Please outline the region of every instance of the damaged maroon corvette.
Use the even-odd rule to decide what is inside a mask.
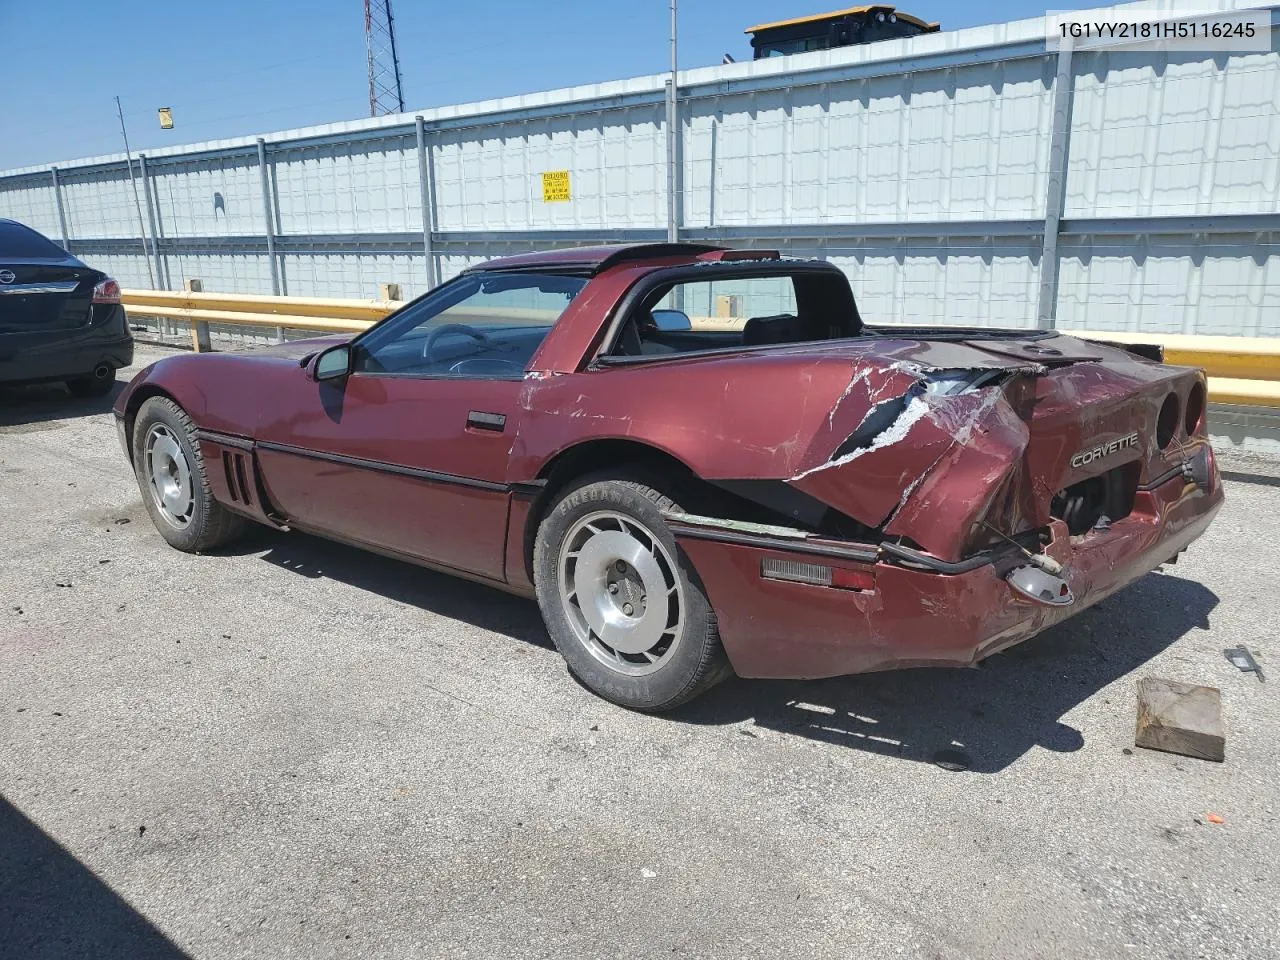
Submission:
[[[116,402],[121,436],[155,525],[173,547],[197,552],[229,541],[250,521],[307,531],[536,597],[551,636],[575,676],[604,697],[640,710],[673,708],[727,676],[812,678],[909,666],[969,664],[1042,631],[1176,557],[1208,527],[1224,496],[1205,430],[1206,386],[1201,371],[1160,364],[1157,352],[1026,330],[874,327],[863,323],[844,275],[831,264],[688,243],[563,250],[494,261],[469,269],[358,336],[295,342],[251,353],[171,356],[142,372]]]

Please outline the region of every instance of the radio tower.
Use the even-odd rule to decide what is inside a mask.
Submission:
[[[391,0],[364,0],[365,31],[368,60],[368,76],[370,117],[403,112],[404,106],[400,69],[396,47]]]

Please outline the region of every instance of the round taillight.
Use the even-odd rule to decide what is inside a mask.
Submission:
[[[1184,416],[1186,435],[1190,437],[1202,430],[1205,410],[1206,394],[1206,389],[1203,381],[1198,380],[1191,389],[1188,395]]]
[[[1162,449],[1167,448],[1172,441],[1177,430],[1179,422],[1179,401],[1176,393],[1170,393],[1164,401],[1161,407],[1157,425],[1156,438],[1158,447]]]

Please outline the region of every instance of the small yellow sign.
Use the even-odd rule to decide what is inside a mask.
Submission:
[[[163,129],[173,129],[174,123],[171,107],[162,107],[158,109],[160,127]]]
[[[543,202],[562,202],[571,200],[571,189],[570,172],[566,170],[542,172]]]

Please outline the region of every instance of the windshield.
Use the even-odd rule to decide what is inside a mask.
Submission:
[[[520,377],[548,332],[587,282],[587,277],[546,273],[478,272],[463,275],[408,307],[359,341],[354,369],[359,372],[441,377]]]

